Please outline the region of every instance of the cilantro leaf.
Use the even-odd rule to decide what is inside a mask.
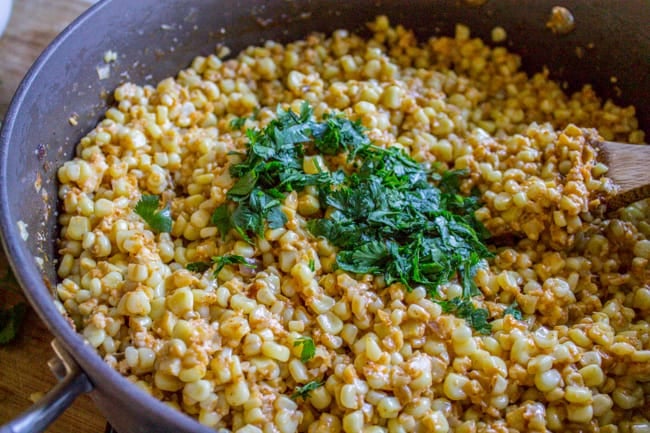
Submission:
[[[7,267],[7,271],[5,275],[1,278],[0,279],[0,284],[9,284],[9,285],[13,284],[17,284],[17,281],[13,272],[11,268]],[[5,287],[9,289],[12,287],[10,286]]]
[[[326,116],[321,123],[313,119],[313,112],[309,104],[303,103],[299,114],[289,110],[278,109],[276,118],[262,130],[247,129],[247,150],[244,160],[230,167],[231,174],[238,179],[227,194],[227,198],[235,204],[225,203],[216,209],[212,217],[212,223],[216,225],[224,238],[230,229],[234,229],[242,236],[249,241],[252,234],[262,236],[265,222],[271,228],[282,227],[288,221],[279,207],[287,192],[299,190],[311,185],[322,189],[341,182],[342,173],[323,172],[315,174],[308,174],[303,171],[303,162],[306,151],[322,151],[328,154],[334,154],[341,151],[347,151],[352,155],[369,145],[369,141],[363,133],[363,129],[359,122],[353,122],[340,116]],[[244,126],[238,122],[233,119],[233,126]]]
[[[351,272],[360,274],[371,273],[375,274],[381,272],[391,258],[391,253],[387,243],[376,240],[363,244],[356,249],[343,251],[339,252],[337,256],[337,263],[340,269]]]
[[[199,261],[201,262],[195,262],[189,263],[186,265],[186,269],[192,272],[202,273],[206,271],[211,267],[211,263],[207,262]]]
[[[301,355],[301,362],[305,363],[312,359],[315,355],[316,349],[315,343],[311,337],[301,337],[294,341],[293,347],[302,346]]]
[[[230,128],[233,130],[239,130],[245,125],[247,118],[248,117],[236,117],[231,120],[230,124]]]
[[[0,345],[7,344],[15,339],[22,325],[27,308],[27,304],[24,302],[19,302],[11,307],[4,308],[0,307]],[[0,280],[0,284],[4,284],[3,289],[22,295],[22,292],[14,287],[18,283],[10,267],[7,267],[7,272]]]
[[[515,300],[512,304],[507,307],[504,311],[503,316],[509,315],[513,316],[514,319],[518,320],[522,320],[523,316],[521,311],[519,308],[518,304]]]
[[[315,146],[317,150],[326,155],[335,155],[347,151],[349,160],[353,159],[358,151],[369,144],[369,140],[364,134],[364,128],[359,121],[353,122],[341,116],[326,115],[323,123],[317,124],[312,127],[312,131],[315,139]]]
[[[287,218],[286,216],[279,206],[275,206],[270,209],[269,210],[266,216],[269,228],[274,229],[283,227],[287,223]]]
[[[11,307],[4,309],[0,309],[0,345],[7,344],[15,339],[20,329],[27,310],[27,304],[23,302],[20,302]]]
[[[172,222],[169,204],[168,202],[164,208],[159,210],[159,196],[155,195],[143,195],[136,205],[134,209],[135,212],[142,217],[151,228],[158,233],[165,232],[170,232],[172,227]]]
[[[438,301],[445,313],[454,313],[459,317],[465,319],[471,327],[481,334],[489,334],[491,330],[491,326],[487,321],[489,314],[487,309],[477,308],[470,299],[464,299],[457,297],[450,300]]]
[[[259,115],[259,111],[260,111],[258,107],[255,107],[252,114],[248,117],[244,116],[240,117],[236,117],[231,120],[230,125],[230,129],[234,131],[235,130],[241,130],[241,128],[246,125],[245,124],[248,119],[253,120],[257,120]]]
[[[212,257],[212,262],[217,265],[212,275],[216,277],[219,273],[226,265],[235,264],[240,264],[250,268],[254,268],[257,266],[249,262],[245,257],[231,254],[225,255]]]
[[[387,283],[400,282],[408,289],[416,285],[423,285],[435,299],[438,286],[457,276],[464,288],[463,297],[467,298],[479,294],[473,279],[484,259],[493,256],[483,242],[483,234],[474,228],[479,226],[472,215],[476,200],[467,200],[461,195],[459,201],[450,197],[459,187],[461,171],[441,178],[445,181],[444,191],[429,182],[429,173],[399,149],[385,149],[369,146],[359,152],[360,165],[357,171],[345,178],[342,185],[336,188],[322,188],[320,192],[322,205],[333,210],[326,219],[308,222],[308,227],[314,236],[324,236],[341,249],[337,255],[337,263],[340,269],[361,274],[383,275]],[[463,209],[452,211],[445,206],[452,201]]]
[[[311,392],[324,384],[324,382],[318,381],[312,381],[302,386],[297,386],[295,392],[291,395],[291,399],[296,400],[299,398],[305,400],[309,397]]]
[[[226,203],[217,208],[212,216],[212,221],[219,229],[224,237],[232,227],[246,240],[252,244],[249,234],[253,233],[258,236],[263,236],[264,232],[264,222],[267,221],[270,228],[278,228],[283,226],[287,221],[286,217],[281,209],[281,202],[272,195],[259,188],[254,188],[247,196],[240,198],[234,210],[230,211]]]
[[[240,178],[237,181],[233,186],[228,192],[229,197],[238,196],[246,196],[251,193],[254,188],[257,181],[257,173],[253,171],[250,171]]]
[[[452,170],[442,173],[431,172],[397,147],[382,148],[372,144],[360,122],[348,119],[339,114],[327,114],[319,121],[315,119],[310,105],[304,102],[299,113],[278,108],[275,119],[262,129],[246,129],[246,152],[241,162],[231,166],[230,172],[237,180],[227,194],[227,202],[217,208],[211,218],[224,238],[232,229],[251,244],[253,236],[263,236],[266,227],[275,228],[284,226],[288,221],[281,207],[286,193],[314,186],[325,216],[307,219],[307,228],[315,236],[323,236],[339,249],[336,259],[338,269],[359,274],[382,275],[387,284],[400,283],[408,290],[416,286],[424,286],[432,298],[436,299],[438,286],[456,278],[463,287],[462,297],[447,307],[482,332],[489,328],[487,311],[475,308],[470,298],[480,294],[474,280],[477,271],[492,255],[483,241],[490,235],[473,214],[480,206],[478,190],[468,196],[462,193],[463,178],[469,174],[468,170]],[[305,155],[347,155],[348,165],[345,170],[332,172],[320,167],[317,173],[306,173],[303,169]]]
[[[221,235],[224,240],[229,231],[233,228],[231,220],[231,212],[227,204],[222,204],[221,206],[217,207],[211,217],[211,223],[215,225],[218,229]]]

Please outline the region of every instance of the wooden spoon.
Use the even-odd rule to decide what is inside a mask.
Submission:
[[[607,176],[613,181],[617,188],[615,194],[607,202],[607,210],[612,211],[642,199],[650,197],[650,145],[637,145],[614,142],[590,140],[590,144],[599,150],[597,158],[608,166]]]

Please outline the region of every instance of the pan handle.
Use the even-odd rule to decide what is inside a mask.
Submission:
[[[6,424],[0,427],[0,433],[38,433],[44,431],[46,427],[62,414],[80,394],[88,392],[93,388],[88,378],[72,358],[63,348],[57,340],[53,340],[51,344],[57,356],[48,361],[48,365],[59,381],[46,395],[24,412]]]

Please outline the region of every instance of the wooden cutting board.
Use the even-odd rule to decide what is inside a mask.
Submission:
[[[20,81],[33,62],[49,42],[75,18],[90,6],[92,0],[15,0],[11,19],[5,33],[0,39],[0,118],[2,118]],[[18,338],[7,346],[0,346],[0,426],[32,405],[30,395],[45,392],[57,382],[46,365],[47,360],[54,356],[50,343],[52,336],[34,312],[30,310],[27,314],[23,327]],[[81,396],[47,431],[53,433],[103,433],[106,422],[88,396]],[[0,287],[0,305],[12,304],[21,299],[19,295]],[[4,277],[8,270],[6,258],[4,252],[0,252],[0,278]]]

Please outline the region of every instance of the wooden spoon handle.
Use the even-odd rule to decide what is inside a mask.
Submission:
[[[609,199],[607,203],[609,210],[614,210],[650,196],[650,145],[640,145],[626,144],[614,142],[603,141],[593,143],[599,150],[599,157],[608,167],[607,176],[612,179],[617,188],[616,195]]]

